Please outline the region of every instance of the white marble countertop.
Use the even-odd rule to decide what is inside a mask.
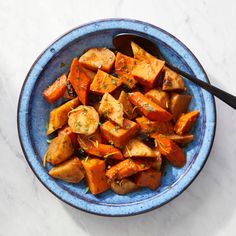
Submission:
[[[231,236],[236,235],[236,180],[235,176],[236,160],[236,112],[216,98],[218,126],[217,127],[214,145],[208,161],[200,175],[194,182],[183,194],[173,201],[157,210],[142,215],[126,218],[107,218],[96,216],[79,211],[63,203],[56,198],[38,181],[25,161],[18,139],[16,123],[16,115],[18,96],[25,77],[31,65],[42,50],[60,35],[72,28],[92,20],[111,17],[117,17],[134,18],[152,23],[174,34],[188,46],[198,58],[206,70],[212,83],[236,95],[236,78],[235,74],[236,58],[236,4],[235,0],[215,1],[193,0],[189,1],[153,0],[137,1],[107,0],[91,1],[73,0],[69,1],[55,0],[34,1],[0,0],[0,106],[1,110],[0,121],[0,149],[1,153],[0,164],[0,236],[14,235],[25,236],[32,235],[36,236],[49,235],[74,235],[83,236],[87,235],[106,236],[134,235],[138,236],[145,235],[173,235],[177,236],[204,235]]]

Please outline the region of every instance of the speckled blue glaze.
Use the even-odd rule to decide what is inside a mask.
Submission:
[[[187,158],[187,164],[182,168],[176,168],[172,166],[167,166],[166,171],[166,175],[162,177],[160,187],[155,191],[151,191],[145,188],[137,192],[122,196],[116,195],[111,191],[95,196],[85,193],[85,188],[84,183],[76,184],[70,184],[51,178],[42,164],[43,157],[47,148],[46,138],[46,129],[45,125],[48,120],[50,110],[62,103],[62,100],[50,106],[42,97],[42,91],[60,75],[64,72],[68,72],[73,57],[81,55],[85,49],[93,47],[112,47],[112,39],[115,34],[123,32],[138,32],[155,41],[159,46],[162,53],[169,62],[202,80],[208,82],[207,76],[199,62],[186,46],[173,36],[158,27],[140,21],[125,19],[107,19],[84,25],[73,30],[61,37],[51,45],[41,54],[33,65],[27,76],[23,86],[19,100],[18,111],[18,128],[20,141],[27,161],[39,180],[56,196],[65,202],[77,208],[94,214],[110,216],[122,216],[133,215],[148,211],[159,207],[173,199],[186,189],[198,174],[206,161],[213,143],[216,121],[216,115],[214,99],[210,94],[185,79],[185,83],[189,93],[193,95],[193,99],[190,105],[190,110],[195,109],[200,111],[200,116],[193,130],[196,139],[186,148]],[[60,67],[61,61],[67,65]],[[47,169],[52,168],[48,164]]]

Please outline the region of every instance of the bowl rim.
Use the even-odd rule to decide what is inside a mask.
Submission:
[[[208,83],[211,84],[208,77],[203,67],[197,58],[189,48],[177,38],[175,36],[159,27],[150,23],[134,19],[128,18],[104,18],[106,19],[101,19],[88,22],[89,23],[82,24],[64,33],[58,37],[43,50],[35,60],[31,66],[23,82],[20,92],[18,101],[17,112],[17,124],[18,136],[23,153],[26,160],[31,169],[39,181],[55,196],[65,203],[75,208],[83,211],[89,213],[96,215],[110,217],[123,217],[132,216],[145,213],[156,209],[164,205],[173,200],[186,190],[189,187],[199,174],[205,165],[210,153],[211,152],[215,137],[217,121],[216,109],[216,105],[214,96],[210,94],[212,100],[213,116],[214,121],[213,124],[213,131],[210,144],[208,149],[205,155],[204,161],[200,167],[195,173],[195,174],[190,180],[182,189],[169,199],[158,205],[152,206],[142,210],[134,211],[130,213],[125,213],[117,214],[96,212],[96,211],[85,209],[81,207],[74,205],[70,202],[58,195],[49,187],[46,184],[40,177],[34,168],[28,157],[28,154],[24,145],[20,128],[21,119],[20,116],[20,110],[23,93],[25,86],[29,76],[33,69],[40,59],[45,53],[48,50],[57,42],[61,40],[65,36],[70,34],[74,31],[84,27],[96,24],[99,24],[103,22],[116,21],[123,21],[133,23],[141,24],[146,26],[151,27],[158,31],[160,31],[172,38],[186,50],[187,50],[198,66],[199,67]],[[109,207],[106,204],[105,207]]]

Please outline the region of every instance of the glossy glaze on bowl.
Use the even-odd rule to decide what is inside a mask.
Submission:
[[[87,49],[93,47],[107,47],[112,48],[112,39],[115,34],[123,32],[137,32],[153,40],[159,45],[161,52],[169,62],[202,80],[208,81],[208,78],[200,64],[188,48],[173,36],[159,28],[150,24],[134,20],[122,19],[110,19],[94,22],[74,29],[57,40],[42,53],[33,65],[27,76],[22,89],[19,101],[18,112],[18,124],[19,136],[26,159],[39,180],[55,195],[65,202],[75,207],[88,212],[101,215],[114,216],[124,216],[137,214],[157,208],[168,202],[180,194],[191,183],[201,170],[209,154],[214,138],[216,119],[214,98],[207,92],[185,79],[188,92],[194,96],[190,105],[190,110],[196,109],[200,111],[200,116],[196,124],[193,129],[195,139],[185,150],[187,154],[187,164],[182,168],[176,168],[172,166],[167,166],[166,173],[161,180],[161,185],[156,191],[152,191],[146,188],[134,193],[123,196],[119,196],[110,190],[97,196],[91,194],[85,193],[85,187],[84,183],[76,184],[70,184],[51,178],[42,164],[43,157],[47,148],[46,135],[46,124],[48,120],[50,110],[62,103],[63,99],[52,105],[48,104],[42,97],[42,91],[64,72],[68,72],[73,57],[79,56]],[[47,165],[48,170],[51,165]]]

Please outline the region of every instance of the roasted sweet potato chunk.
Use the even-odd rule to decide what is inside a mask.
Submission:
[[[123,153],[125,157],[129,158],[133,157],[146,158],[156,158],[156,155],[152,149],[141,141],[139,139],[135,138],[130,140],[129,140],[125,146],[123,150]]]
[[[148,119],[161,122],[165,122],[171,120],[172,116],[171,114],[161,107],[155,103],[151,100],[146,97],[140,92],[134,92],[128,94],[129,99],[133,105],[137,106],[138,108]]]
[[[193,125],[196,121],[198,117],[199,113],[199,111],[192,111],[182,115],[177,121],[175,125],[174,129],[177,134],[182,135],[186,133],[191,129]]]
[[[192,96],[190,95],[174,93],[173,92],[170,99],[170,103],[169,110],[172,114],[173,116],[173,120],[176,121],[182,114],[187,112],[190,101],[191,103]]]
[[[99,114],[103,116],[108,118],[113,121],[118,125],[122,127],[123,125],[124,116],[123,118],[124,112],[122,103],[117,100],[111,95],[109,93],[105,93],[102,98],[99,108]]]
[[[66,84],[67,78],[66,74],[62,74],[59,78],[46,89],[43,92],[43,96],[49,103],[53,103],[54,102],[58,99],[63,96],[66,90]]]
[[[101,130],[102,136],[104,136],[109,142],[113,143],[116,147],[120,147],[124,145],[127,141],[135,135],[139,128],[139,126],[134,122],[127,119],[124,119],[124,122],[122,127],[118,126],[114,123],[110,121],[107,121],[101,125]]]
[[[54,109],[50,112],[49,125],[48,123],[47,135],[51,134],[52,133],[56,130],[66,125],[68,118],[68,113],[73,109],[79,105],[79,101],[78,97],[74,99],[69,101],[62,105]]]
[[[175,134],[168,134],[170,135],[166,134],[168,135],[162,135],[165,137],[172,140],[173,141],[179,144],[187,144],[191,142],[194,139],[194,135],[190,134],[179,135]]]
[[[115,55],[113,52],[106,48],[91,48],[80,57],[79,60],[80,64],[87,68],[95,71],[98,69],[100,69],[109,73],[111,70],[115,61]]]
[[[152,89],[145,94],[146,98],[147,97],[160,106],[165,109],[168,109],[169,105],[169,96],[167,92],[163,91],[159,88],[155,88],[157,89]]]
[[[112,181],[111,184],[111,189],[116,193],[120,195],[124,195],[134,191],[138,190],[139,187],[133,182],[131,180],[127,179],[123,179],[119,181],[115,180],[117,181]]]
[[[48,147],[46,154],[46,161],[52,164],[52,165],[56,165],[61,163],[69,158],[73,155],[74,151],[73,145],[70,138],[68,134],[64,133],[62,134],[61,134],[52,140]]]
[[[110,188],[107,178],[105,174],[105,162],[102,160],[95,158],[89,158],[86,160],[82,160],[82,163],[85,170],[86,176],[86,180],[90,190],[92,194],[96,195],[97,194],[104,192]]]
[[[132,74],[132,71],[134,67],[137,62],[138,61],[133,58],[129,57],[119,52],[118,52],[116,56],[115,67],[115,71],[118,76],[119,77],[120,77],[125,85],[131,89],[135,87],[136,82],[137,82]]]
[[[100,95],[102,95],[107,92],[110,93],[111,93],[116,89],[122,84],[122,80],[119,78],[113,76],[102,71],[103,70],[98,70],[97,74],[95,76],[93,81],[90,86],[90,91],[93,93]]]
[[[67,182],[74,183],[79,183],[84,177],[84,172],[82,164],[79,158],[77,157],[73,157],[73,158],[62,163],[54,167],[49,171],[49,175],[50,175],[55,178],[63,180]]]
[[[164,76],[163,81],[162,90],[167,91],[173,91],[177,90],[181,91],[185,90],[185,87],[184,82],[181,76],[175,72],[171,70],[167,67],[165,65],[164,70]]]

